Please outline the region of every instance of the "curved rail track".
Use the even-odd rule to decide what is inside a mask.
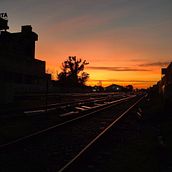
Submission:
[[[137,97],[124,98],[121,100],[114,101],[105,105],[99,106],[99,108],[93,111],[89,111],[89,112],[77,117],[58,124],[41,131],[32,134],[6,144],[1,145],[0,160],[0,171],[38,171],[52,171],[50,172],[58,171],[60,172],[65,170],[69,166],[95,142],[101,136],[120,119],[137,104],[145,97],[141,97]]]

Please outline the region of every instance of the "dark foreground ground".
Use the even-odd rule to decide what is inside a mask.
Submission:
[[[120,139],[119,145],[116,141],[114,147],[118,146],[117,147],[112,154],[112,159],[110,159],[107,167],[102,170],[107,172],[116,171],[121,172],[125,171],[154,172],[172,172],[172,111],[172,107],[167,107],[165,108],[160,98],[156,95],[150,95],[140,106],[140,110],[137,110],[137,112],[131,112],[131,115],[133,115],[126,120],[123,125],[126,123],[128,130],[125,129],[123,130],[120,129],[120,133],[124,136]],[[113,139],[108,142],[113,143]]]
[[[87,156],[82,158],[79,162],[69,169],[69,172],[81,172],[79,171],[85,172],[89,171],[90,172],[130,172],[172,172],[172,113],[170,107],[168,107],[168,110],[164,108],[161,100],[157,95],[148,96],[146,100],[142,102],[142,104],[134,110],[129,113],[127,118],[121,121],[120,125],[114,127],[110,133],[106,138],[105,141],[99,144],[95,145]]]
[[[151,95],[136,109],[129,113],[128,118],[122,122],[119,126],[114,128],[112,132],[114,136],[113,138],[111,134],[104,144],[104,148],[109,148],[106,150],[102,150],[102,146],[96,146],[96,150],[98,153],[94,158],[94,154],[90,154],[90,158],[88,155],[88,163],[80,164],[70,170],[76,172],[83,172],[87,171],[92,172],[115,172],[113,171],[122,172],[172,172],[172,116],[171,107],[165,108],[164,107],[160,98],[156,95]]]
[[[142,118],[140,121],[140,137],[144,139],[145,146],[143,150],[143,155],[147,156],[147,161],[145,162],[145,166],[147,166],[147,171],[171,172],[172,170],[172,107],[169,106],[167,107],[164,106],[162,101],[158,95],[150,95],[146,102],[143,104],[141,108],[143,109]],[[142,171],[144,170],[139,170]]]

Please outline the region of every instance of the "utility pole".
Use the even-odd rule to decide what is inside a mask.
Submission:
[[[48,89],[49,85],[48,82],[48,76],[46,74],[46,82],[45,95],[45,110],[47,114],[48,108]]]

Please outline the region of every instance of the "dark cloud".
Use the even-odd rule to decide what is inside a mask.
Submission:
[[[114,71],[150,71],[152,70],[144,69],[137,68],[123,67],[105,67],[101,66],[97,67],[93,66],[88,66],[87,69],[98,70]]]
[[[159,67],[166,66],[171,62],[167,61],[165,62],[157,62],[149,63],[141,64],[138,66],[143,67],[156,66],[161,66]]]

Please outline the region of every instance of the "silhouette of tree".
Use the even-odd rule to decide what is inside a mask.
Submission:
[[[69,56],[67,60],[62,63],[62,72],[59,73],[58,76],[57,75],[60,84],[66,86],[72,86],[74,87],[81,86],[85,85],[85,83],[88,79],[89,78],[89,74],[85,72],[83,72],[85,65],[88,65],[89,63],[85,61],[87,60],[82,61],[81,59],[77,59],[76,56]]]

